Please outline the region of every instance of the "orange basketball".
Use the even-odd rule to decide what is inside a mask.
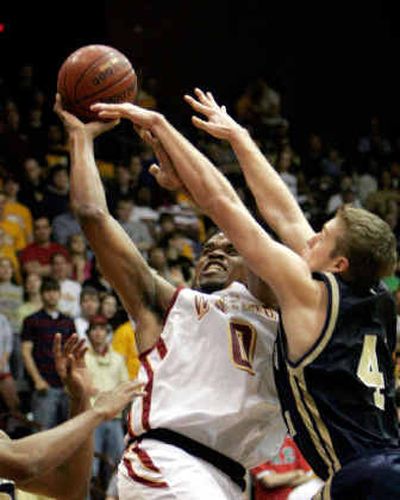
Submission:
[[[129,60],[120,52],[112,47],[101,45],[89,45],[81,48],[71,54],[65,61],[59,70],[57,84],[57,91],[61,96],[64,109],[70,112],[86,122],[98,119],[96,114],[89,109],[92,104],[98,102],[116,103],[129,102],[134,102],[137,92],[137,76]]]

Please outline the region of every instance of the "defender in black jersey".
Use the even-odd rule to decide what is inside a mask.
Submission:
[[[337,275],[326,273],[314,273],[312,277],[323,282],[328,290],[328,309],[325,323],[320,335],[313,347],[295,363],[288,359],[285,332],[281,322],[275,349],[274,371],[283,414],[297,444],[317,475],[328,482],[333,498],[400,498],[400,474],[399,429],[395,407],[395,388],[392,355],[396,340],[396,320],[394,299],[382,283],[365,291],[355,291]]]
[[[250,268],[272,287],[280,307],[282,330],[276,352],[276,379],[287,424],[306,459],[327,482],[322,494],[339,500],[373,498],[381,500],[400,497],[396,491],[400,484],[399,455],[393,399],[394,385],[390,358],[393,345],[395,314],[389,295],[379,284],[381,278],[393,271],[397,259],[395,237],[387,223],[365,210],[345,207],[316,234],[311,227],[283,180],[267,161],[245,130],[228,115],[225,108],[218,105],[211,94],[195,89],[196,99],[186,95],[186,101],[207,119],[193,118],[193,124],[215,136],[229,141],[242,167],[248,184],[255,197],[260,213],[286,246],[273,240],[252,217],[223,175],[160,114],[129,104],[103,104],[95,106],[102,118],[129,118],[135,125],[146,129],[164,151],[161,165],[152,170],[164,186],[168,177],[176,183],[178,176],[195,201],[216,223],[243,256]],[[313,275],[314,271],[327,274]]]

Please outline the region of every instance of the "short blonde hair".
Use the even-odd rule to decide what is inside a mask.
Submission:
[[[344,278],[352,282],[355,286],[363,288],[370,287],[384,277],[393,273],[397,262],[396,239],[389,225],[378,216],[364,209],[343,206],[338,210],[337,215],[344,229],[343,234],[337,240],[334,255],[342,255],[349,260],[349,269],[343,274]]]

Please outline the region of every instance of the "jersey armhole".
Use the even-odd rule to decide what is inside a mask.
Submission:
[[[318,338],[312,346],[297,362],[293,363],[286,357],[288,365],[293,369],[302,369],[313,362],[323,351],[330,340],[334,331],[339,311],[339,305],[340,297],[338,284],[335,277],[332,273],[314,273],[319,276],[317,278],[325,284],[328,292],[328,305],[326,318],[320,334]]]

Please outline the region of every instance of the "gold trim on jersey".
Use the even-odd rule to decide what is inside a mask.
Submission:
[[[320,415],[315,402],[307,388],[305,378],[303,371],[296,370],[288,366],[288,372],[290,383],[298,412],[308,432],[316,450],[328,469],[330,475],[340,470],[341,466],[335,451],[333,445],[329,432]]]
[[[328,324],[325,330],[321,335],[316,345],[299,364],[291,368],[301,373],[304,367],[310,364],[319,356],[326,346],[331,338],[336,325],[339,309],[340,298],[338,285],[335,278],[332,273],[323,273],[327,277],[331,287],[331,309]]]

